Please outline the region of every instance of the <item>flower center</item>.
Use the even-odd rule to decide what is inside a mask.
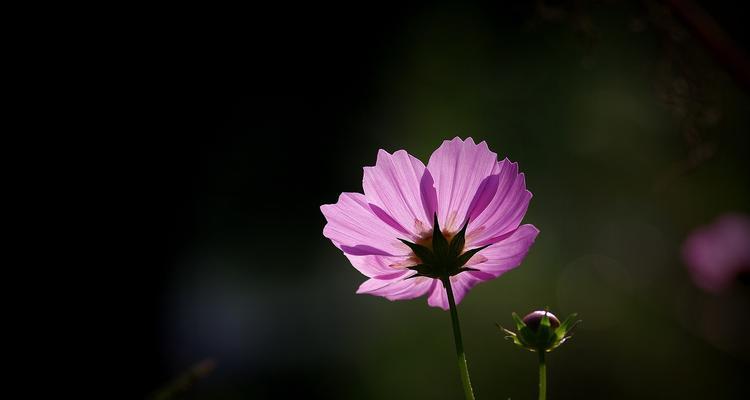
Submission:
[[[398,239],[411,248],[413,255],[410,259],[416,264],[407,268],[417,271],[412,277],[423,276],[444,280],[451,276],[474,269],[464,266],[473,255],[489,245],[464,252],[465,242],[465,234],[468,224],[468,220],[460,231],[454,234],[442,232],[435,213],[432,235],[425,236],[414,243],[402,239]]]
[[[417,240],[415,243],[431,250],[433,250],[433,242],[432,244],[434,234],[430,233],[424,237]],[[441,233],[448,243],[452,242],[453,238],[455,237],[457,233],[449,233],[443,231]]]

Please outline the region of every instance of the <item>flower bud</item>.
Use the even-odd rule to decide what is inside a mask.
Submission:
[[[553,314],[548,311],[537,310],[528,314],[522,320],[515,312],[512,315],[517,327],[517,332],[513,332],[498,325],[507,335],[506,338],[510,339],[517,345],[530,351],[543,352],[548,352],[554,349],[571,337],[570,334],[579,321],[574,320],[577,314],[572,314],[566,318],[564,322],[560,323],[559,319]]]
[[[549,319],[550,325],[553,330],[560,326],[559,319],[553,314],[549,312],[545,311],[538,310],[530,313],[525,316],[522,320],[526,326],[528,326],[532,331],[536,332],[538,329],[543,317],[546,315]]]

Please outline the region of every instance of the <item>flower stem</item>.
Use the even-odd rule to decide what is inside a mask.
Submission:
[[[466,399],[469,400],[474,400],[473,390],[471,384],[465,355],[462,340],[457,310],[449,277],[441,280],[442,281],[447,293],[450,309],[455,344],[458,360],[460,375]]]
[[[545,351],[543,350],[538,351],[539,357],[539,395],[538,400],[546,400],[546,372]]]

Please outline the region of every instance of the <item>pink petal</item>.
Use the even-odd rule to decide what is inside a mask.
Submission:
[[[519,227],[500,241],[491,245],[477,254],[471,259],[482,257],[486,260],[482,262],[470,266],[482,272],[497,277],[519,265],[528,252],[539,232],[537,228],[530,224],[526,224]]]
[[[420,193],[426,216],[429,216],[428,221],[428,225],[431,230],[433,223],[434,215],[437,211],[437,206],[438,202],[436,190],[434,186],[434,180],[429,170],[425,168],[423,176],[420,182]]]
[[[380,279],[391,274],[402,273],[407,270],[407,266],[413,265],[413,262],[409,261],[406,257],[395,257],[374,255],[358,256],[345,253],[345,255],[356,269],[364,275],[368,277],[380,277]]]
[[[492,202],[496,195],[497,190],[500,184],[500,174],[494,174],[489,176],[482,181],[473,198],[468,211],[467,216],[470,221],[474,221]]]
[[[371,255],[390,256],[404,256],[409,254],[410,250],[402,243],[397,240],[402,234],[379,218],[372,210],[364,195],[357,193],[341,193],[338,203],[331,205],[322,205],[321,210],[328,222],[323,231],[324,236],[328,238],[340,249],[348,254],[360,256]]]
[[[469,291],[472,288],[481,282],[486,281],[485,276],[479,275],[481,276],[474,275],[473,272],[463,272],[450,278],[455,302],[458,305]],[[449,304],[446,291],[442,283],[443,282],[438,282],[433,289],[428,298],[428,305],[441,308],[444,310],[449,310]]]
[[[481,212],[470,216],[470,222],[467,231],[467,241],[471,246],[476,247],[497,242],[505,235],[515,230],[520,224],[527,210],[532,194],[526,189],[524,173],[518,173],[518,165],[506,159],[497,164],[493,174],[496,179],[497,185],[487,185],[490,189],[495,188],[491,199]]]
[[[385,274],[374,276],[362,283],[357,290],[357,294],[368,293],[376,291],[396,282],[402,280],[408,275],[413,275],[414,272],[409,270],[402,270],[392,274]]]
[[[445,141],[431,156],[427,167],[435,181],[435,187],[437,194],[438,217],[440,225],[446,230],[456,232],[461,228],[472,206],[476,208],[475,196],[485,180],[490,176],[497,163],[496,154],[490,151],[484,141],[476,145],[471,137],[464,141],[457,137],[450,141]]]
[[[438,281],[430,293],[428,297],[428,304],[429,306],[442,308],[444,310],[449,310],[449,305],[444,287],[442,283]]]
[[[437,280],[423,277],[405,279],[399,278],[392,280],[380,280],[373,278],[363,283],[357,291],[358,294],[369,294],[384,297],[390,300],[404,300],[416,298],[426,294],[433,288]]]
[[[431,230],[435,199],[434,190],[431,184],[432,176],[425,177],[425,166],[421,161],[411,156],[404,150],[397,151],[392,155],[383,150],[379,150],[375,167],[365,167],[363,183],[364,192],[369,202],[384,212],[385,216],[380,213],[377,214],[392,226],[396,226],[390,221],[395,221],[399,227],[412,235],[408,239],[415,240],[419,234]]]

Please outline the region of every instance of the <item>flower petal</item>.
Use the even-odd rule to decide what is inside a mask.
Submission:
[[[368,293],[376,291],[396,282],[402,280],[408,275],[413,274],[413,271],[407,270],[402,270],[392,274],[387,274],[379,275],[372,277],[361,284],[357,290],[357,294]]]
[[[391,218],[412,235],[410,239],[414,239],[419,235],[431,229],[432,216],[434,212],[435,195],[431,176],[425,176],[425,166],[421,161],[413,157],[403,150],[396,151],[392,155],[383,150],[379,150],[375,167],[364,167],[363,188],[369,202],[381,209]]]
[[[364,195],[357,193],[342,193],[337,203],[332,205],[322,205],[321,210],[328,222],[324,229],[323,234],[332,241],[334,245],[346,253],[359,256],[372,255],[391,256],[403,256],[408,255],[410,250],[402,243],[398,241],[398,237],[404,235],[381,219],[373,212]]]
[[[474,258],[481,257],[486,258],[484,262],[473,264],[471,267],[488,274],[497,277],[519,265],[528,252],[539,232],[537,228],[530,224],[526,224],[519,227],[514,231],[498,242],[493,244],[479,252]]]
[[[369,294],[386,298],[390,300],[404,300],[416,298],[426,294],[433,288],[437,280],[424,277],[408,278],[409,279],[398,278],[391,280],[383,280],[372,278],[362,284],[357,291],[358,294]]]
[[[438,281],[436,285],[433,288],[428,297],[428,305],[432,307],[438,307],[444,310],[449,310],[449,305],[443,283]]]
[[[495,278],[519,265],[527,253],[531,245],[540,231],[532,225],[527,224],[520,227],[501,241],[492,245],[476,254],[466,265],[478,270],[463,272],[450,278],[456,304],[460,303],[469,290],[478,284]],[[428,305],[446,310],[449,309],[447,294],[442,284],[438,284],[432,291],[428,298]]]
[[[427,168],[434,179],[437,196],[438,217],[441,227],[446,230],[456,232],[461,228],[472,206],[476,207],[476,202],[472,202],[486,178],[490,176],[497,163],[497,155],[489,150],[485,141],[476,145],[471,137],[464,141],[457,137],[450,141],[446,141],[431,155]]]
[[[488,182],[497,182],[496,186],[488,183],[484,186],[490,190],[495,189],[491,199],[481,212],[472,212],[467,230],[467,242],[476,247],[497,242],[505,235],[515,230],[521,222],[527,210],[532,194],[526,189],[524,173],[519,173],[517,163],[512,163],[507,158],[497,164],[492,176],[488,178]],[[487,198],[486,193],[482,197]]]
[[[344,255],[348,258],[352,265],[361,273],[366,276],[371,278],[379,276],[381,280],[384,276],[388,276],[399,272],[408,271],[407,267],[415,264],[404,257],[396,257],[372,255],[359,256],[345,253]]]
[[[450,277],[451,285],[455,302],[458,305],[469,291],[473,287],[482,282],[494,278],[486,274],[477,274],[477,271],[471,271],[467,272],[463,272],[457,275]],[[450,309],[446,291],[442,282],[439,282],[433,289],[428,298],[428,305],[446,310]]]

